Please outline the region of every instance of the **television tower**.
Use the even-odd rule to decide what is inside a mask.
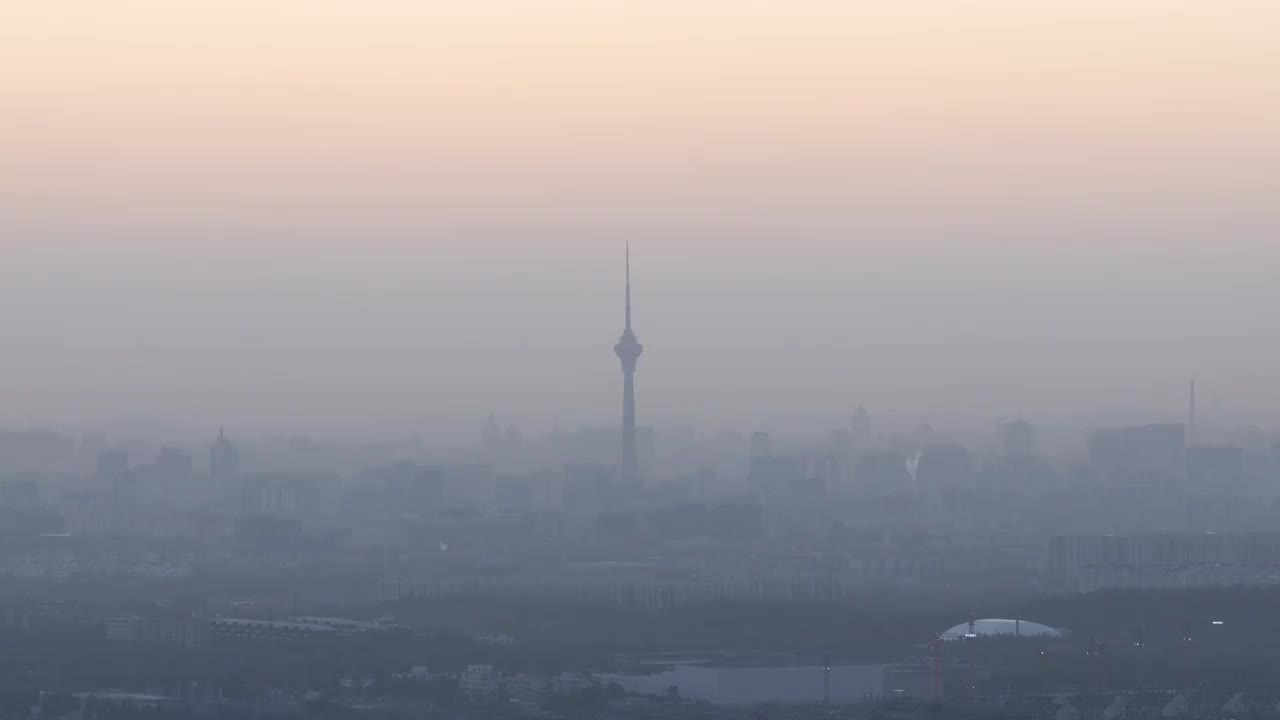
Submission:
[[[625,321],[625,328],[619,341],[613,349],[621,362],[624,379],[621,469],[621,479],[624,485],[631,486],[639,485],[641,481],[637,461],[637,436],[635,412],[634,376],[638,359],[643,351],[643,347],[638,341],[632,329],[631,295],[629,261],[629,242],[626,248]]]

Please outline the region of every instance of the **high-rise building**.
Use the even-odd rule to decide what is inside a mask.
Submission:
[[[898,491],[906,488],[913,478],[907,466],[907,459],[902,453],[888,450],[874,450],[863,454],[854,470],[853,477],[858,487],[865,490],[884,491]]]
[[[873,428],[872,419],[866,408],[860,405],[856,410],[851,422],[852,441],[858,448],[865,448],[869,446],[872,440]]]
[[[136,474],[129,468],[129,457],[127,452],[116,450],[102,452],[99,456],[97,474],[101,488],[108,494],[110,527],[118,531],[128,531],[136,526],[137,518],[137,510],[140,500],[140,496]]]
[[[1036,433],[1034,426],[1024,420],[1019,412],[1018,419],[1014,422],[1002,426],[1002,436],[1005,455],[1009,457],[1030,457],[1034,452]]]
[[[496,456],[501,452],[502,440],[502,432],[497,422],[493,413],[490,413],[486,421],[482,437],[482,449],[487,456]]]
[[[1143,426],[1098,430],[1089,436],[1089,450],[1090,464],[1103,479],[1122,482],[1143,482],[1173,479],[1184,475],[1186,468],[1186,429],[1184,424],[1155,424]]]
[[[765,495],[774,494],[785,494],[810,475],[807,458],[799,456],[776,456],[751,457],[748,472],[748,485],[755,491]]]
[[[220,429],[219,436],[210,450],[211,474],[216,483],[229,483],[236,480],[240,474],[240,459],[238,450],[225,435],[225,431]]]
[[[762,431],[757,431],[752,434],[749,441],[749,455],[750,459],[771,457],[773,455],[770,435],[766,432]]]
[[[935,443],[925,447],[921,452],[916,471],[916,482],[919,487],[933,490],[954,489],[972,489],[975,482],[975,469],[972,456],[965,447],[952,443]]]
[[[148,501],[163,505],[169,505],[191,499],[193,468],[193,460],[190,454],[180,448],[164,447],[153,462],[139,466],[135,471],[141,491]]]
[[[129,471],[129,457],[127,452],[118,450],[109,450],[99,453],[97,460],[97,477],[108,485],[112,484],[117,478]]]
[[[621,457],[621,479],[625,486],[633,486],[642,483],[637,458],[637,439],[634,382],[634,376],[638,359],[643,351],[643,347],[638,341],[632,329],[631,293],[629,263],[629,243],[626,252],[625,313],[625,329],[614,350],[621,362],[624,379],[623,400],[623,431]]]
[[[51,431],[31,430],[14,432],[0,431],[0,471],[11,471],[68,469],[75,459],[75,443],[73,439]]]
[[[1200,446],[1187,449],[1187,474],[1188,484],[1193,488],[1221,492],[1238,489],[1245,483],[1245,465],[1243,449],[1237,447],[1217,446]]]

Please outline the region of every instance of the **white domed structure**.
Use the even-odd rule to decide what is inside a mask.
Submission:
[[[982,619],[954,626],[940,635],[940,639],[944,641],[1000,636],[1048,639],[1064,637],[1064,633],[1052,627],[1033,622],[1010,619]]]

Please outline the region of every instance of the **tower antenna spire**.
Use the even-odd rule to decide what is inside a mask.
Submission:
[[[631,305],[630,265],[629,262],[629,241],[627,241],[625,247],[625,328],[630,330],[632,326],[631,319],[632,314]]]

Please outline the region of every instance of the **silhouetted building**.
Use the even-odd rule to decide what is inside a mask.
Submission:
[[[128,452],[110,450],[99,453],[96,476],[98,489],[107,492],[110,519],[108,523],[109,528],[118,532],[127,531],[136,527],[138,520],[138,513],[141,495],[136,474],[129,467]]]
[[[250,557],[281,556],[318,556],[326,558],[336,551],[344,535],[341,531],[304,528],[297,519],[265,515],[244,515],[235,520],[233,540],[237,552]]]
[[[183,499],[190,499],[193,489],[193,460],[190,454],[178,448],[163,448],[154,462],[140,466],[135,471],[141,491],[149,501],[168,505]]]
[[[178,448],[167,447],[161,449],[156,465],[168,474],[176,479],[185,479],[191,476],[193,469],[193,458],[188,452]]]
[[[1245,473],[1244,450],[1236,447],[1192,447],[1187,450],[1187,478],[1189,486],[1196,489],[1219,491],[1238,489],[1244,484]]]
[[[1062,536],[1051,539],[1047,565],[1051,575],[1071,589],[1088,591],[1105,588],[1174,588],[1249,585],[1280,585],[1274,569],[1280,565],[1280,533],[1217,533],[1129,534],[1125,536]]]
[[[886,491],[897,491],[907,488],[912,478],[908,470],[906,457],[898,452],[883,450],[868,452],[860,459],[854,473],[854,481],[859,488]]]
[[[757,431],[751,435],[749,443],[749,452],[750,458],[765,458],[773,455],[772,445],[770,436],[767,432]]]
[[[0,506],[21,509],[32,508],[40,504],[40,484],[37,478],[22,474],[11,477],[7,477],[0,481]]]
[[[94,468],[99,455],[108,448],[108,441],[105,435],[98,433],[88,433],[81,437],[76,448],[77,464],[86,470]]]
[[[310,516],[325,515],[333,511],[338,497],[340,481],[336,475],[326,474],[307,474],[273,473],[246,476],[242,482],[242,512],[249,514],[296,516]]]
[[[962,446],[948,443],[935,443],[924,448],[920,457],[916,472],[916,479],[918,487],[935,489],[950,488],[972,488],[975,483],[975,471],[970,452]]]
[[[1182,476],[1186,468],[1185,426],[1181,424],[1155,424],[1151,425],[1094,431],[1089,438],[1090,465],[1105,479],[1115,482],[1141,482],[1164,481]]]
[[[490,413],[487,418],[482,437],[482,447],[486,455],[491,456],[495,456],[501,451],[502,439],[502,433],[497,423],[494,415]]]
[[[113,494],[104,490],[83,490],[66,493],[61,499],[59,504],[64,517],[67,532],[77,535],[93,535],[109,532],[113,526]]]
[[[859,406],[856,410],[851,422],[852,440],[857,447],[864,448],[869,446],[873,437],[873,425],[871,416],[864,406]]]
[[[508,470],[517,465],[522,443],[522,438],[516,428],[509,426],[504,429],[500,427],[494,415],[490,414],[486,422],[482,438],[481,451],[483,462],[493,467]]]
[[[600,427],[581,427],[569,432],[559,432],[553,437],[559,464],[600,464],[613,467],[615,475],[621,478],[622,474],[619,464],[619,449],[624,439],[624,429],[619,425]],[[657,445],[656,434],[652,427],[636,426],[637,465],[641,468],[652,467],[655,461]]]
[[[18,432],[0,431],[0,470],[45,470],[57,468],[65,468],[74,459],[75,445],[72,439],[50,431],[33,430]]]
[[[228,485],[237,479],[240,474],[240,458],[238,450],[225,435],[225,431],[220,430],[219,435],[210,452],[210,462],[211,474],[215,483]]]
[[[551,470],[542,470],[529,475],[510,475],[494,476],[495,501],[499,509],[521,511],[543,511],[560,508],[562,504],[564,476]]]
[[[377,508],[383,512],[415,514],[438,510],[444,505],[445,483],[443,470],[438,467],[425,467],[409,462],[402,463],[366,470],[360,476],[356,485],[369,491]]]
[[[751,489],[766,496],[782,495],[793,489],[808,476],[809,464],[805,458],[788,456],[751,457],[748,472],[748,483]]]
[[[496,490],[493,469],[487,465],[473,464],[446,465],[441,468],[444,494],[443,499],[446,507],[457,508],[475,507],[487,504],[493,500]]]
[[[1002,427],[1002,435],[1004,452],[1007,457],[1028,457],[1034,453],[1036,437],[1036,429],[1019,415],[1017,420]]]
[[[826,491],[831,491],[841,487],[844,483],[844,467],[838,458],[828,455],[812,458],[810,465],[810,474],[822,487]]]
[[[772,456],[750,458],[748,473],[748,485],[767,505],[809,505],[822,502],[829,491],[840,485],[842,476],[839,462],[828,456],[814,458],[802,456]]]
[[[59,534],[65,532],[65,520],[62,514],[52,508],[41,505],[16,505],[0,504],[0,536],[6,536],[6,542],[15,537],[23,537],[27,538],[49,534]]]
[[[725,505],[710,507],[700,504],[686,504],[649,510],[645,515],[644,522],[651,533],[668,540],[677,539],[710,538],[729,540],[748,540],[762,537],[765,528],[763,508],[759,505]]]
[[[598,464],[581,464],[564,467],[564,476],[563,505],[566,511],[578,514],[588,514],[597,513],[616,504],[615,500],[619,494],[618,489],[613,481],[614,472],[610,467]]]
[[[111,485],[122,475],[128,472],[128,453],[121,451],[105,451],[98,454],[96,476],[107,485]]]

